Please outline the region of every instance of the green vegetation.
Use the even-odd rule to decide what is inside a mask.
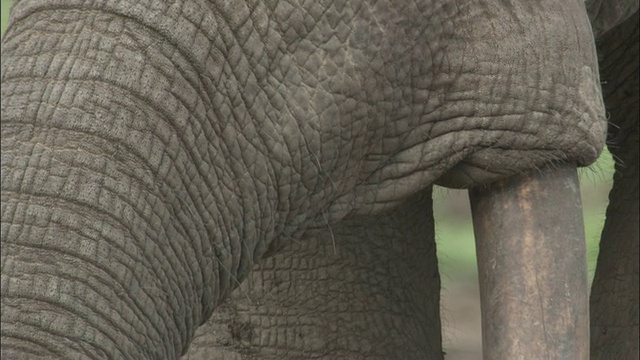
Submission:
[[[4,34],[4,30],[6,29],[7,23],[9,16],[9,10],[11,6],[12,2],[13,1],[7,0],[2,0],[1,3],[1,23],[0,34]]]
[[[451,190],[435,187],[434,196],[436,223],[436,235],[438,242],[438,254],[445,283],[455,278],[475,278],[477,273],[475,257],[475,248],[471,221],[467,210],[461,210],[460,202],[466,202],[466,191]],[[596,164],[580,171],[585,219],[585,226],[590,272],[593,273],[598,250],[598,241],[604,220],[604,215],[607,202],[607,194],[610,187],[613,170],[613,162],[609,153],[605,151]],[[11,2],[10,0],[2,0],[2,24],[1,31],[3,34],[6,28]]]

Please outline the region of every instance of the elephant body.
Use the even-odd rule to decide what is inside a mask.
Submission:
[[[211,351],[221,358],[441,358],[438,279],[429,188],[435,182],[452,187],[475,187],[558,161],[586,166],[599,156],[607,130],[593,36],[583,1],[484,1],[461,3],[442,1],[189,1],[134,3],[123,1],[87,2],[56,0],[45,3],[25,0],[15,5],[2,45],[2,356],[9,358],[83,358],[154,359],[177,358],[186,353],[199,327],[214,314],[213,339],[196,338],[191,359]],[[621,248],[637,252],[637,238],[603,243],[591,316],[599,320],[594,340],[605,355],[619,339],[631,355],[638,348],[613,330],[619,324],[637,333],[638,323],[619,312],[620,322],[606,323],[618,302],[607,298],[613,278],[638,279],[638,262],[629,258],[621,269],[614,268]],[[619,156],[637,164],[637,153],[625,148],[637,141],[637,93],[637,70],[617,72],[618,55],[604,73],[626,86],[605,91],[607,107],[630,103],[614,123],[630,131],[617,133],[615,144],[624,144]],[[625,23],[626,12],[599,2],[587,5],[608,15],[598,28],[604,33],[618,23],[637,32],[637,22]],[[619,166],[616,183],[637,185],[637,168]],[[624,311],[637,312],[637,296],[617,284]],[[637,213],[626,221],[625,239],[637,230]],[[246,288],[239,285],[264,257]],[[614,187],[612,203],[629,198]],[[603,46],[601,54],[617,54],[619,48]],[[223,302],[239,286],[234,302]]]

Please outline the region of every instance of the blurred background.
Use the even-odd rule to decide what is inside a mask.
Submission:
[[[474,240],[467,191],[446,189],[436,186],[434,190],[434,207],[436,223],[436,239],[438,247],[438,256],[443,285],[441,306],[443,329],[443,344],[447,360],[481,360],[480,306]],[[579,171],[581,182],[590,277],[591,282],[595,268],[595,261],[597,257],[599,236],[603,225],[608,193],[611,187],[613,171],[613,161],[609,152],[604,152],[596,163]],[[4,35],[12,1],[8,0],[1,0],[1,31]]]

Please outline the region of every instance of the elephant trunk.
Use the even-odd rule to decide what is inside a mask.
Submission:
[[[490,185],[470,189],[470,197],[476,242],[480,284],[482,314],[483,354],[485,359],[503,359],[528,358],[533,354],[545,354],[544,359],[587,359],[589,338],[587,263],[582,210],[577,174],[575,166],[561,165],[507,179]]]
[[[2,40],[2,254],[2,358],[52,358],[175,359],[186,350],[196,328],[209,317],[217,303],[239,283],[263,251],[256,243],[270,231],[276,212],[257,211],[258,206],[273,209],[274,187],[268,187],[267,161],[255,160],[260,153],[245,142],[239,145],[233,129],[234,119],[224,113],[226,103],[220,100],[215,108],[205,86],[215,87],[194,75],[199,65],[181,58],[198,58],[188,51],[209,46],[183,47],[197,37],[188,18],[176,16],[159,1],[153,6],[121,2],[93,4],[95,9],[70,7],[23,2],[14,6],[12,26]],[[252,163],[242,160],[242,155],[255,157]],[[162,32],[170,26],[184,31]],[[212,108],[222,109],[213,116]]]

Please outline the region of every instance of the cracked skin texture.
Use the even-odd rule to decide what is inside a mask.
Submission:
[[[421,193],[387,213],[369,217],[360,216],[349,219],[302,242],[291,243],[277,254],[262,261],[243,284],[216,311],[210,320],[198,330],[189,350],[181,360],[224,359],[419,359],[442,358],[439,309],[440,285],[434,242],[429,240],[434,232],[430,190]]]
[[[308,241],[318,229],[341,225],[340,220],[391,209],[438,180],[444,185],[462,187],[487,182],[556,160],[586,165],[598,157],[605,130],[593,41],[582,2],[398,2],[192,1],[165,3],[50,1],[45,3],[25,0],[16,5],[2,44],[2,356],[97,357],[149,359],[175,358],[184,353],[196,330],[267,252],[276,253],[296,241]],[[436,305],[427,314],[428,335],[439,340]],[[424,351],[434,359],[443,356],[436,345]],[[242,338],[246,331],[242,326],[234,333]],[[432,230],[425,239],[433,242]]]
[[[591,311],[592,328],[591,359],[638,359],[638,259],[638,193],[631,190],[638,188],[638,132],[637,71],[638,47],[636,14],[600,41],[601,72],[604,80],[605,100],[611,110],[610,119],[609,147],[617,160],[616,175],[602,240],[596,280],[593,285]],[[328,294],[314,285],[321,281],[300,271],[308,259],[320,259],[338,257],[331,247],[332,241],[340,243],[341,237],[377,240],[381,235],[390,241],[407,239],[407,231],[385,232],[385,217],[369,219],[367,228],[374,231],[363,231],[359,234],[342,235],[334,228],[334,240],[327,230],[322,236],[327,251],[316,253],[318,241],[313,240],[300,245],[293,245],[266,263],[257,266],[241,292],[236,291],[207,324],[199,329],[189,351],[182,359],[242,359],[279,357],[292,359],[322,357],[304,346],[304,336],[287,337],[286,332],[290,327],[281,325],[278,321],[305,322],[305,329],[314,327],[317,315],[308,310],[326,302]],[[394,334],[402,333],[398,328],[386,327],[387,337],[380,338],[376,327],[358,329],[353,337],[353,327],[344,327],[340,320],[358,318],[359,312],[342,313],[335,310],[326,314],[338,317],[324,322],[339,326],[324,326],[344,343],[358,344],[356,339],[365,339],[362,344],[374,339],[379,348],[368,352],[360,348],[346,358],[406,358],[429,358],[413,347],[395,339]],[[347,305],[333,304],[334,308],[351,307],[364,301],[370,301],[368,297],[358,297],[346,287],[341,292]],[[234,337],[232,328],[239,323],[247,330],[246,337]],[[348,267],[335,265],[329,269],[342,276],[352,270]],[[367,314],[370,318],[386,316],[385,310]],[[296,301],[297,297],[308,293],[307,301]],[[276,276],[285,277],[285,291]],[[335,348],[320,348],[337,356]],[[334,285],[343,284],[339,279],[331,279]],[[395,272],[386,270],[386,274],[393,278]],[[267,322],[263,322],[264,314],[270,314]],[[432,324],[427,318],[421,324]],[[360,248],[359,255],[368,253]],[[430,283],[415,281],[422,286]],[[265,337],[260,334],[280,334]]]

